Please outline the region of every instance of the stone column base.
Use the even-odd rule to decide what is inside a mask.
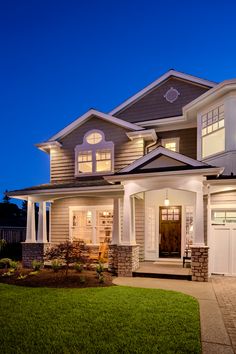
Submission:
[[[109,248],[109,254],[108,269],[119,276],[126,277],[130,277],[132,276],[132,272],[136,270],[139,266],[139,245],[110,245]]]
[[[209,251],[209,247],[207,246],[197,246],[193,245],[192,247],[191,245],[191,263],[192,277],[192,281],[207,282],[208,282],[208,269]]]
[[[32,261],[34,261],[35,260],[43,263],[44,261],[44,254],[46,250],[50,247],[50,243],[29,243],[23,242],[22,245],[22,263],[23,267],[30,268],[32,268]]]

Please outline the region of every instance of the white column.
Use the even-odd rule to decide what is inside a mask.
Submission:
[[[120,213],[121,199],[119,198],[114,198],[113,201],[113,225],[112,240],[112,244],[120,244],[121,240],[121,222]]]
[[[134,201],[134,197],[130,196],[129,194],[125,192],[124,197],[123,219],[123,234],[122,243],[125,244],[131,245],[136,244],[135,235],[135,218]]]
[[[204,245],[204,216],[203,197],[203,192],[202,190],[196,192],[196,203],[195,222],[194,241],[194,245]]]
[[[26,236],[26,240],[25,242],[29,243],[33,243],[36,242],[35,223],[35,204],[29,197],[27,204],[27,227]]]
[[[38,225],[37,242],[40,243],[47,243],[47,228],[46,211],[46,202],[44,201],[39,203],[39,208],[38,221]]]

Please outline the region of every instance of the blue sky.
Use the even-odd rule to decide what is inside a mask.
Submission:
[[[70,0],[0,0],[0,42],[1,48],[0,63],[1,147],[0,164],[0,191],[17,189],[49,181],[49,156],[35,148],[34,144],[45,140],[76,118],[92,107],[107,112],[127,98],[141,89],[166,71],[171,68],[215,81],[236,77],[236,26],[235,22],[236,4],[234,0],[177,1],[101,0],[92,1]]]

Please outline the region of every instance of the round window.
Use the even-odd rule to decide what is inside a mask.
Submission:
[[[180,94],[177,89],[176,89],[172,87],[166,92],[166,94],[164,96],[167,101],[171,103],[175,102],[178,98],[178,97]]]
[[[100,142],[101,142],[102,138],[102,135],[101,134],[97,132],[92,132],[94,133],[89,134],[86,138],[87,143],[92,144],[96,144]]]

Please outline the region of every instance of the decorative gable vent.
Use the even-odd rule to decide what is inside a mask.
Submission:
[[[176,89],[172,87],[165,93],[164,97],[167,101],[171,103],[175,102],[178,98],[178,97],[180,94],[177,89]]]

